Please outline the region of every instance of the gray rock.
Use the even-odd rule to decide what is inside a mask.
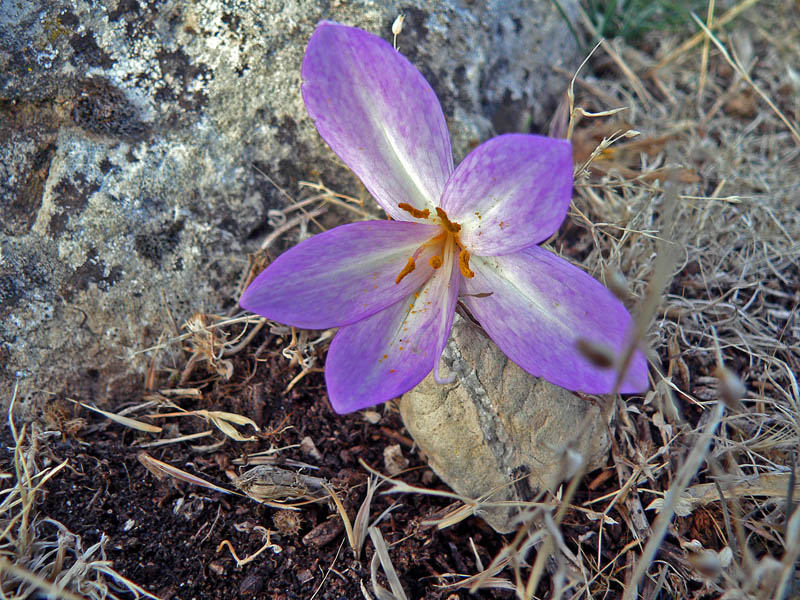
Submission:
[[[491,492],[490,502],[531,500],[539,490],[553,490],[569,473],[579,455],[589,470],[603,466],[610,444],[606,425],[598,407],[561,388],[528,374],[508,359],[478,327],[457,316],[451,337],[442,358],[442,377],[455,374],[456,382],[448,385],[437,384],[431,375],[399,401],[403,422],[437,474],[459,494],[472,498],[478,498]],[[512,532],[516,508],[490,507],[479,513],[497,532]]]
[[[553,62],[572,69],[577,50],[566,25],[549,0],[513,0],[479,3],[457,0],[414,4],[400,2],[275,0],[192,2],[4,0],[0,5],[0,318],[0,395],[6,401],[16,380],[22,383],[21,400],[38,388],[98,400],[139,390],[149,356],[132,352],[152,345],[163,331],[172,332],[170,312],[179,324],[199,310],[218,311],[234,307],[240,277],[268,228],[266,211],[287,206],[286,200],[255,167],[295,194],[298,180],[321,178],[336,190],[357,195],[361,187],[320,139],[305,111],[300,94],[300,65],[307,41],[319,19],[333,19],[391,38],[390,25],[401,11],[408,15],[398,45],[431,81],[449,118],[457,160],[475,144],[499,132],[542,126],[567,82],[552,71]],[[328,226],[350,217],[328,214]],[[561,5],[574,12],[577,0],[562,0]],[[170,350],[161,354],[161,362],[170,362]]]

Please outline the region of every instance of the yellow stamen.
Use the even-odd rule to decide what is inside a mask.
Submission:
[[[407,203],[399,203],[397,207],[409,213],[412,217],[416,218],[425,219],[429,217],[430,213],[429,209],[420,210],[414,207]]]
[[[459,254],[458,258],[459,268],[462,275],[470,279],[474,277],[474,273],[469,267],[469,263],[470,255],[468,251],[462,249]]]
[[[430,266],[434,269],[439,269],[442,265],[442,259],[439,255],[435,255],[430,257],[429,262]]]
[[[456,233],[460,231],[461,227],[459,224],[451,222],[448,217],[444,210],[439,207],[436,207],[436,211],[439,218],[441,219],[443,227],[447,230],[452,233]]]
[[[401,280],[415,269],[415,263],[414,259],[410,257],[406,265],[399,274],[396,279],[396,284],[399,284]]]

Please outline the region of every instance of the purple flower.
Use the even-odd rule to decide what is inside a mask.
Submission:
[[[478,146],[454,169],[449,135],[442,109],[430,85],[411,63],[382,39],[361,30],[330,22],[319,23],[308,45],[302,67],[302,96],[321,136],[359,178],[392,220],[347,224],[310,238],[283,254],[253,281],[241,298],[240,306],[276,321],[310,329],[340,327],[326,358],[326,384],[335,411],[346,413],[392,399],[411,389],[433,369],[438,379],[438,361],[450,333],[457,300],[461,300],[502,351],[525,370],[566,389],[605,394],[613,389],[616,371],[596,367],[577,350],[578,339],[600,343],[620,353],[633,322],[623,305],[601,284],[566,261],[537,246],[555,232],[567,214],[572,188],[572,155],[569,141],[522,134],[501,135]],[[648,388],[645,356],[637,352],[620,391],[638,392]]]

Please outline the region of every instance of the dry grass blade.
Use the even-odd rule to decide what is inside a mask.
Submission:
[[[213,432],[211,429],[206,431],[198,432],[193,434],[189,434],[173,438],[163,439],[150,442],[145,442],[137,444],[138,447],[146,448],[150,448],[196,440],[201,438],[210,436]]]
[[[78,401],[72,401],[83,407],[102,415],[111,420],[121,425],[140,431],[150,433],[159,433],[163,430],[161,427],[153,425],[134,419],[106,411]]]
[[[397,600],[407,600],[407,597],[395,570],[388,553],[388,548],[379,530],[375,527],[369,527],[369,534],[375,549],[375,554],[373,557],[371,565],[371,573],[373,586],[373,590],[380,599],[386,595],[379,593],[379,589],[385,592],[377,583],[377,570],[376,557],[380,562],[389,583],[392,592],[391,597]]]
[[[749,477],[740,482],[728,481],[725,487],[725,497],[738,499],[758,497],[777,498],[785,494],[790,480],[790,473],[774,473]],[[690,486],[681,496],[676,506],[676,512],[685,516],[690,514],[698,508],[720,500],[716,483],[708,483]],[[664,499],[656,498],[646,508],[661,510],[664,505]],[[800,492],[800,483],[796,483],[793,488],[795,492]]]
[[[339,558],[344,543],[343,539],[338,546],[337,551],[322,580],[315,591],[312,595],[309,600],[314,600],[317,596],[321,590]],[[363,587],[363,581],[362,584]]]
[[[661,59],[647,74],[650,75],[663,68],[675,60],[675,59],[706,39],[706,35],[702,32],[698,32]],[[715,30],[720,28],[726,25],[740,15],[745,10],[757,4],[760,0],[745,0],[729,10],[719,19],[715,20],[711,28]]]
[[[149,592],[131,580],[123,576],[108,565],[98,564],[95,567],[97,571],[116,581],[118,585],[128,590],[135,598],[144,597],[154,600],[160,600],[159,597]],[[110,593],[107,597],[114,598]]]
[[[217,411],[207,411],[207,417],[210,421],[214,425],[227,436],[236,441],[243,442],[253,441],[257,439],[256,436],[242,436],[231,423],[239,425],[251,425],[257,432],[259,429],[255,422],[248,418],[238,415]]]
[[[366,539],[369,522],[369,516],[373,496],[377,486],[375,479],[371,476],[367,481],[367,490],[365,498],[358,510],[354,523],[353,530],[354,544],[353,549],[357,560],[360,560],[363,545]]]
[[[546,527],[547,534],[544,539],[542,544],[537,553],[536,559],[530,573],[527,583],[524,587],[523,598],[529,600],[533,597],[545,568],[545,564],[552,556],[555,549],[561,550],[563,543],[558,527],[563,519],[585,471],[585,465],[582,461],[577,470],[573,475],[562,498],[554,519],[546,511],[541,514],[545,523],[552,521],[551,527]],[[578,431],[585,430],[585,425],[580,425]],[[588,412],[584,420],[590,417]]]
[[[402,481],[387,476],[374,469],[361,458],[358,463],[370,473],[383,481],[392,485],[392,487],[381,493],[385,494],[402,493],[417,493],[454,499],[466,503],[470,503],[474,504],[477,501],[455,493],[438,490],[432,490],[413,486]]]
[[[436,519],[427,519],[422,521],[420,525],[427,526],[434,526],[438,529],[445,529],[455,525],[475,515],[476,508],[476,504],[472,503],[466,504],[459,503],[451,505],[452,509],[443,516]]]
[[[236,441],[245,442],[257,440],[256,436],[242,436],[231,423],[241,426],[252,426],[256,431],[260,431],[258,426],[251,418],[233,413],[222,411],[213,411],[202,409],[200,410],[175,412],[167,413],[155,413],[148,415],[151,418],[164,418],[194,416],[199,416],[209,421],[228,437]]]
[[[363,208],[363,203],[352,197],[347,195],[335,192],[323,184],[305,181],[301,181],[297,184],[302,188],[308,188],[320,192],[319,194],[305,200],[307,202],[322,200],[336,205],[342,207],[355,213],[362,218],[367,219],[373,219],[377,216],[368,212]]]
[[[281,236],[304,222],[311,220],[326,213],[327,207],[320,207],[306,214],[298,215],[273,231],[265,238],[261,245],[262,252],[269,249]],[[325,229],[320,226],[323,231]]]
[[[141,464],[160,480],[167,476],[195,485],[226,494],[236,494],[236,492],[222,488],[201,478],[156,459],[144,452],[137,453],[137,458]]]
[[[781,600],[788,597],[789,589],[787,588],[794,586],[790,580],[798,567],[798,562],[800,559],[800,507],[796,507],[787,524],[786,537],[785,545],[786,549],[782,559],[783,567],[780,582],[774,596],[774,600]]]
[[[197,388],[173,388],[169,389],[160,389],[158,392],[164,396],[170,397],[175,396],[175,397],[192,398],[201,398],[202,394],[201,390]]]
[[[337,493],[331,487],[326,484],[322,484],[333,500],[344,525],[348,541],[355,554],[358,553],[355,535],[353,529],[351,521],[343,504]]]
[[[703,94],[706,84],[708,73],[709,46],[710,47],[708,36],[703,41],[700,70],[700,77],[697,92],[698,104],[702,103]],[[713,25],[713,23],[715,4],[715,0],[709,0],[707,14],[707,25],[710,29]]]
[[[620,55],[615,48],[612,47],[608,40],[602,38],[585,11],[582,7],[579,12],[583,24],[588,29],[595,39],[601,39],[600,43],[611,58],[630,82],[638,97],[645,105],[649,105],[653,100],[653,98],[646,89],[639,78]]]
[[[13,450],[14,474],[6,478],[9,484],[2,492],[5,497],[0,505],[0,597],[21,600],[33,597],[83,598],[118,600],[117,591],[140,597],[158,598],[116,572],[104,551],[109,539],[102,533],[100,541],[84,550],[79,536],[73,534],[57,521],[41,518],[36,509],[39,492],[57,473],[67,466],[67,460],[56,466],[39,470],[37,452],[51,434],[40,431],[36,423],[23,426],[18,432],[13,419],[16,396],[16,388],[8,408],[8,424],[14,444]],[[58,528],[54,537],[44,526]],[[116,583],[112,586],[107,585],[108,579]]]
[[[678,202],[678,195],[676,186],[674,182],[668,182],[664,194],[664,221],[666,230],[663,237],[658,243],[658,253],[655,259],[652,274],[649,281],[644,299],[640,304],[634,320],[634,332],[621,357],[613,392],[616,394],[623,382],[628,368],[635,353],[644,339],[658,308],[662,302],[664,292],[672,277],[677,261],[677,254],[676,247],[673,242],[675,225],[674,216]]]
[[[444,589],[466,589],[475,590],[487,588],[504,589],[514,590],[518,587],[508,579],[497,577],[497,575],[505,569],[511,561],[510,556],[504,559],[493,563],[487,568],[482,568],[478,565],[481,571],[471,576],[467,576],[455,574],[442,574],[442,578],[460,577],[461,579],[452,583],[439,586]]]
[[[571,140],[575,125],[577,124],[578,116],[589,115],[581,109],[576,110],[575,103],[574,84],[580,72],[601,44],[603,42],[598,42],[585,58],[573,75],[570,81],[567,92],[569,114],[569,118],[566,135],[566,140]]]
[[[42,591],[51,597],[67,600],[85,600],[84,598],[62,588],[64,587],[52,583],[25,568],[12,564],[5,557],[0,557],[0,575],[7,574],[15,579],[24,581],[34,588]],[[0,586],[2,583],[4,578],[0,578]],[[4,599],[6,594],[3,594]]]
[[[723,56],[730,65],[752,88],[767,104],[780,119],[788,129],[794,138],[797,145],[800,145],[800,132],[796,127],[783,113],[775,104],[772,100],[752,79],[747,71],[738,60],[732,58],[723,44],[693,12],[692,17],[705,33],[717,47]]]

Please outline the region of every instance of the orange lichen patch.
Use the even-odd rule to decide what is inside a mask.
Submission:
[[[469,263],[470,255],[468,251],[462,249],[459,254],[458,258],[459,268],[462,275],[470,279],[474,277],[474,273],[469,267]]]
[[[416,266],[414,259],[410,257],[406,265],[397,276],[395,283],[399,284],[402,279],[414,270]]]
[[[448,231],[452,233],[456,233],[460,231],[461,227],[459,224],[451,222],[448,217],[444,210],[439,207],[436,207],[436,211],[438,216],[442,222],[442,226]]]
[[[414,207],[407,203],[399,203],[397,207],[408,213],[415,218],[425,219],[429,217],[430,213],[429,209],[420,210]]]
[[[431,256],[428,262],[433,269],[439,269],[442,265],[442,258],[437,255],[433,255],[435,256]]]

